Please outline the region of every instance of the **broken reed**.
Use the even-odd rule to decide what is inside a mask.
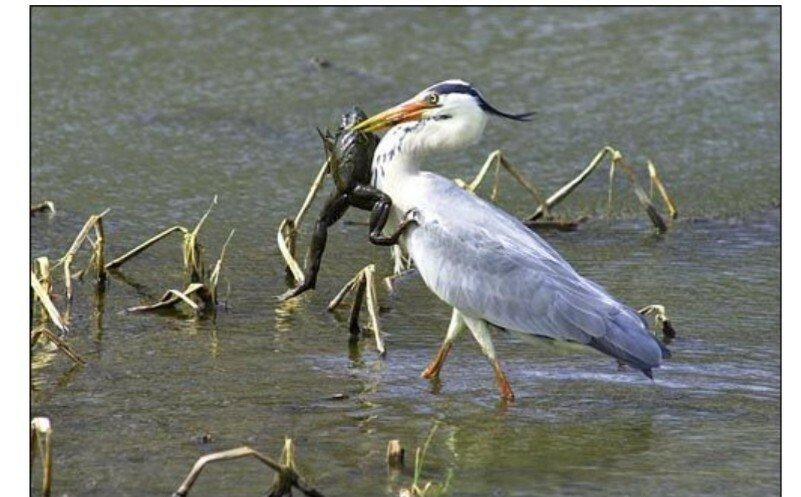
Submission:
[[[178,232],[183,234],[182,243],[183,267],[186,286],[183,290],[173,289],[167,290],[160,300],[151,304],[128,307],[127,312],[145,312],[174,307],[178,303],[182,302],[187,305],[197,314],[207,310],[214,310],[220,303],[218,289],[223,262],[228,245],[235,232],[233,228],[229,233],[210,274],[207,273],[203,255],[203,248],[199,240],[201,230],[218,201],[216,194],[210,205],[192,230],[179,225],[167,229],[153,236],[114,260],[107,265],[107,269],[118,269],[124,264],[173,233]]]
[[[515,166],[498,149],[490,154],[474,179],[469,184],[459,178],[455,180],[458,185],[474,193],[494,166],[494,177],[490,201],[496,201],[499,193],[499,171],[504,169],[527,191],[531,194],[538,206],[534,213],[524,221],[529,226],[535,228],[553,228],[572,231],[584,219],[568,222],[554,220],[549,211],[567,197],[602,164],[604,158],[609,157],[608,213],[610,217],[613,194],[613,182],[616,170],[621,169],[626,175],[638,201],[645,210],[649,218],[659,233],[667,232],[668,225],[651,200],[656,189],[667,209],[669,219],[675,219],[678,215],[675,202],[669,194],[653,162],[649,160],[646,165],[650,181],[650,195],[645,193],[637,180],[634,170],[625,160],[618,150],[605,146],[595,156],[585,168],[574,178],[566,183],[547,198],[543,198],[538,188]]]
[[[48,497],[51,495],[52,473],[52,427],[49,418],[45,417],[34,417],[30,423],[30,466],[32,467],[37,455],[37,448],[42,460],[42,485],[41,496]]]
[[[309,190],[298,212],[294,218],[285,218],[279,225],[277,235],[277,245],[282,256],[286,263],[286,270],[287,276],[293,280],[296,285],[303,281],[303,271],[298,262],[296,256],[298,239],[300,232],[300,227],[304,218],[317,194],[322,187],[326,176],[330,172],[331,160],[329,156],[325,161],[315,177]]]
[[[62,315],[55,306],[50,297],[50,288],[49,273],[42,279],[32,270],[30,274],[31,289],[33,293],[33,302],[38,302],[40,306],[39,325],[31,329],[30,340],[31,346],[44,339],[51,343],[74,362],[78,364],[84,364],[85,362],[62,337],[52,332],[47,325],[48,320],[63,336],[68,333],[69,329]],[[37,268],[48,267],[46,263],[40,260],[45,258],[38,258]]]
[[[192,282],[183,290],[170,289],[166,291],[160,300],[152,304],[136,306],[127,308],[127,312],[143,312],[169,308],[173,307],[180,302],[185,302],[197,315],[207,310],[215,310],[220,303],[218,289],[220,275],[227,246],[236,231],[232,228],[222,248],[221,253],[207,282]],[[190,272],[186,274],[194,274]]]
[[[397,469],[402,468],[404,464],[405,450],[398,439],[393,439],[388,442],[386,457],[387,464],[390,468]]]
[[[56,211],[54,202],[49,200],[45,200],[37,204],[30,205],[30,216],[33,216],[39,213],[48,212],[53,215]]]
[[[103,218],[111,209],[106,209],[99,214],[90,216],[66,253],[59,262],[63,267],[65,290],[68,303],[71,302],[73,296],[72,283],[73,276],[80,278],[91,269],[95,270],[98,284],[102,287],[105,283],[106,278],[105,255],[105,237],[103,225]],[[73,275],[71,267],[77,253],[86,240],[91,245],[91,256],[86,268]],[[93,240],[90,235],[90,231],[94,231],[95,239]]]
[[[561,187],[542,204],[535,211],[527,220],[533,222],[546,215],[548,209],[554,206],[563,200],[578,186],[602,163],[604,158],[609,157],[609,176],[607,210],[610,217],[611,213],[615,172],[618,168],[623,170],[633,190],[638,201],[645,210],[650,219],[659,233],[665,233],[669,227],[667,223],[651,201],[655,185],[667,209],[669,219],[677,219],[678,213],[675,202],[669,194],[657,171],[656,166],[649,160],[646,165],[649,172],[651,188],[651,195],[646,194],[638,182],[634,170],[625,160],[620,151],[608,146],[604,146],[579,175]]]
[[[296,471],[295,448],[291,439],[286,438],[278,462],[268,456],[247,446],[213,453],[202,456],[195,463],[187,476],[173,495],[173,497],[185,497],[192,488],[204,467],[211,463],[251,457],[259,461],[274,471],[276,475],[269,492],[269,497],[280,497],[292,495],[292,489],[295,488],[308,497],[324,497],[323,494],[308,484],[302,476]]]
[[[85,223],[63,257],[58,260],[55,264],[51,264],[47,257],[38,257],[34,260],[30,275],[31,297],[31,306],[39,308],[38,323],[30,332],[30,345],[33,346],[43,340],[52,344],[74,362],[80,364],[86,363],[64,338],[69,332],[69,316],[73,295],[73,278],[82,279],[86,273],[93,270],[96,275],[97,291],[104,292],[106,277],[105,250],[106,240],[103,219],[110,209],[106,209],[100,213],[91,215]],[[58,266],[62,266],[67,308],[63,313],[58,310],[51,299],[54,289],[52,273]],[[88,242],[90,254],[86,267],[79,271],[73,272],[73,264],[79,252]],[[48,323],[57,329],[58,333],[52,332]]]
[[[654,319],[654,323],[657,328],[661,328],[663,335],[666,339],[671,339],[676,338],[676,332],[672,325],[671,321],[667,315],[665,307],[657,304],[651,304],[640,309],[636,312],[644,316],[649,316]]]
[[[474,179],[468,184],[458,178],[454,180],[458,186],[474,193],[479,186],[483,181],[487,173],[494,167],[494,177],[490,200],[496,202],[499,193],[500,173],[501,168],[507,171],[526,191],[530,193],[537,204],[543,206],[547,218],[547,205],[546,201],[534,183],[527,179],[518,168],[508,161],[501,150],[496,150],[488,155],[488,157]]]
[[[218,197],[215,195],[209,207],[192,230],[179,225],[166,229],[143,242],[106,265],[106,269],[118,269],[124,264],[154,245],[171,234],[180,231],[183,235],[182,248],[184,273],[188,283],[200,282],[205,276],[205,268],[202,257],[202,247],[199,242],[199,232],[218,201]]]
[[[103,293],[108,270],[116,269],[170,234],[179,231],[184,234],[182,246],[185,277],[191,282],[183,291],[170,290],[155,304],[132,307],[130,311],[147,311],[171,307],[180,302],[184,302],[197,313],[207,309],[215,309],[219,302],[218,288],[223,262],[227,247],[236,230],[231,230],[222,248],[220,256],[206,282],[206,273],[198,234],[218,200],[215,196],[210,207],[191,231],[181,226],[175,226],[159,233],[111,262],[106,263],[106,238],[103,221],[109,209],[90,216],[83,226],[63,257],[52,265],[46,256],[34,259],[30,276],[32,313],[37,313],[38,321],[31,331],[30,342],[32,346],[44,340],[51,343],[74,362],[81,364],[86,363],[64,338],[69,332],[69,316],[73,295],[73,279],[82,279],[90,270],[96,274],[97,290]],[[53,272],[58,266],[62,266],[67,308],[62,314],[50,298],[54,290]],[[81,248],[89,244],[90,257],[85,268],[75,272],[73,266]],[[50,324],[56,329],[57,333],[51,331]]]
[[[352,341],[357,340],[361,331],[359,320],[361,308],[366,303],[370,321],[370,327],[373,332],[377,350],[380,356],[386,355],[386,350],[380,329],[378,318],[379,310],[378,300],[375,282],[375,264],[370,264],[356,274],[356,276],[346,283],[327,306],[327,310],[331,312],[341,305],[348,294],[353,293],[354,297],[351,307],[349,322],[349,327]]]

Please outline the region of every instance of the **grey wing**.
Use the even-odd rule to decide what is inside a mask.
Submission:
[[[644,370],[657,365],[666,353],[646,327],[641,317],[632,309],[616,301],[599,286],[582,277],[543,240],[514,217],[495,206],[459,188],[449,180],[428,179],[433,186],[419,209],[423,223],[409,234],[408,248],[426,284],[441,298],[459,310],[507,329],[590,345]]]

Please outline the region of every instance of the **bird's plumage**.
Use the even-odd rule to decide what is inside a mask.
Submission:
[[[494,205],[458,187],[453,181],[429,172],[420,172],[407,186],[411,196],[404,198],[405,202],[416,207],[419,213],[419,225],[408,232],[407,247],[426,284],[440,298],[467,315],[483,319],[499,327],[530,334],[585,344],[615,357],[650,374],[650,369],[658,365],[666,352],[634,310],[618,302],[599,286],[579,275],[554,249],[517,219]]]
[[[421,162],[429,153],[462,148],[479,141],[490,113],[517,120],[526,120],[530,114],[507,114],[491,107],[476,89],[462,80],[449,80],[430,86],[412,98],[361,123],[355,129],[374,130],[391,128],[377,146],[372,166],[374,184],[393,199],[393,210],[399,218],[411,208],[417,211],[418,225],[407,232],[407,248],[426,284],[435,294],[456,309],[452,323],[466,323],[493,364],[504,396],[514,396],[499,366],[487,330],[487,324],[519,332],[587,345],[640,369],[648,376],[669,352],[649,331],[643,318],[632,309],[616,301],[604,289],[579,275],[557,252],[519,220],[496,206],[458,187],[452,180],[419,169]],[[449,332],[442,347],[448,347],[453,338]],[[442,364],[439,359],[432,367],[435,373]]]
[[[462,80],[455,79],[442,82],[429,87],[423,92],[435,92],[439,94],[445,94],[460,93],[470,95],[474,97],[483,111],[512,120],[523,121],[529,121],[536,112],[513,113],[509,113],[502,111],[491,105],[481,93],[472,85]]]

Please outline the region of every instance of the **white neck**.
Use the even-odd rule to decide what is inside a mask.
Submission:
[[[373,180],[374,185],[392,196],[392,192],[381,186],[403,180],[418,173],[420,163],[425,156],[432,152],[460,149],[476,143],[482,135],[487,119],[479,107],[471,103],[458,108],[445,109],[444,113],[451,112],[444,119],[434,116],[414,122],[404,122],[391,128],[377,146],[372,164]]]
[[[379,143],[375,151],[372,164],[373,185],[391,195],[388,189],[393,189],[392,185],[406,177],[414,175],[420,171],[419,166],[422,158],[419,150],[413,146],[413,142],[410,138],[415,134],[415,126],[423,126],[418,123],[404,123],[397,125],[389,130]]]

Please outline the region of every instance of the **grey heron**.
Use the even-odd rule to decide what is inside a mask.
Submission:
[[[491,363],[503,399],[514,400],[514,394],[495,352],[490,333],[493,327],[590,346],[638,369],[652,379],[652,371],[670,352],[649,330],[644,318],[631,308],[617,301],[600,286],[581,276],[548,244],[519,220],[498,207],[459,187],[452,180],[421,169],[422,161],[433,152],[463,148],[479,141],[490,114],[522,122],[529,119],[532,113],[508,114],[491,106],[476,88],[463,80],[449,80],[430,86],[410,99],[355,125],[354,130],[376,132],[389,129],[376,148],[372,162],[374,186],[393,198],[393,213],[398,219],[412,216],[415,222],[403,237],[408,251],[427,287],[454,309],[441,349],[422,376],[431,378],[438,375],[454,340],[463,329],[468,328]]]

